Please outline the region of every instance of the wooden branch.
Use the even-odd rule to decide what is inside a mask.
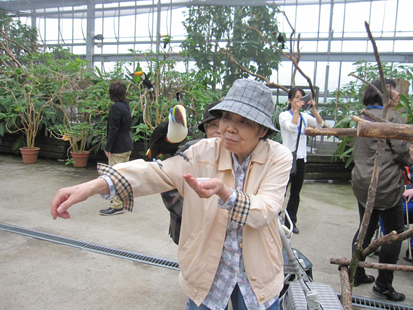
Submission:
[[[340,266],[340,270],[341,290],[341,298],[340,300],[342,305],[345,310],[352,310],[352,297],[351,288],[348,275],[348,267],[346,266]]]
[[[362,137],[370,137],[382,139],[392,139],[412,141],[413,135],[413,125],[394,123],[372,122],[360,122],[357,126],[357,136]]]
[[[350,76],[352,76],[360,80],[366,84],[367,84],[372,87],[372,88],[376,90],[376,91],[379,95],[381,98],[383,102],[383,104],[386,100],[386,99],[382,93],[372,84],[369,82],[358,76],[353,73],[350,73]]]
[[[383,118],[387,119],[388,109],[388,107],[390,103],[390,101],[386,101],[389,97],[387,92],[385,80],[382,66],[376,43],[374,38],[371,33],[369,25],[366,21],[365,25],[368,36],[372,44],[374,52],[379,71],[380,79],[383,91],[383,95],[382,99],[385,98],[385,100],[383,100],[383,108],[384,106],[383,113]]]
[[[373,241],[367,248],[363,249],[362,253],[362,257],[364,258],[375,251],[381,246],[385,244],[389,244],[402,241],[410,238],[413,237],[413,228],[409,230],[399,234],[398,235],[396,231],[393,231],[388,234]]]
[[[358,122],[357,128],[321,128],[305,127],[305,134],[309,136],[315,136],[319,135],[324,136],[350,136],[365,137],[381,139],[391,139],[400,140],[413,141],[413,125],[392,123],[388,123],[366,122]]]
[[[30,55],[32,54],[28,49],[24,47],[20,44],[14,40],[9,38],[10,37],[7,37],[4,33],[0,32],[0,35],[6,39],[7,40],[11,42],[12,42],[25,51]]]
[[[246,26],[248,28],[256,31],[262,38],[265,42],[267,44],[273,49],[274,49],[279,52],[287,58],[291,60],[292,61],[294,66],[307,81],[311,90],[312,90],[313,96],[314,98],[315,94],[314,87],[311,80],[303,71],[298,64],[299,58],[298,59],[292,54],[292,50],[290,50],[290,55],[288,55],[277,47],[271,44],[268,40],[263,34],[262,32],[255,28],[254,27]],[[290,38],[290,42],[292,41]]]
[[[388,123],[388,121],[383,118],[380,117],[367,110],[363,109],[361,112],[361,113],[369,118],[374,121],[379,122],[384,122]]]
[[[413,272],[413,266],[400,265],[388,264],[373,263],[361,261],[359,262],[358,263],[358,267],[375,269],[382,270],[402,271],[409,272]],[[330,258],[330,264],[338,265],[343,266],[349,266],[351,261],[344,257],[340,259],[336,258]]]
[[[322,128],[306,127],[305,130],[305,135],[310,136],[315,136],[319,135],[324,136],[337,136],[335,137],[344,136],[356,136],[357,134],[357,129],[355,128]]]
[[[232,62],[236,65],[237,65],[239,69],[249,74],[249,75],[257,77],[265,81],[267,84],[270,83],[268,79],[261,75],[257,74],[254,73],[245,68],[241,65],[234,59],[230,53],[231,52],[227,50],[226,49],[224,53],[222,48],[221,50],[220,48],[220,53],[227,56],[230,60]]]
[[[368,122],[368,120],[363,119],[357,116],[353,115],[351,118],[353,121],[357,123],[362,122]]]
[[[20,63],[14,56],[9,49],[4,46],[3,42],[0,41],[0,44],[3,49],[4,49],[7,54],[19,68],[23,68],[23,67]]]
[[[290,90],[285,87],[281,85],[276,83],[271,82],[269,83],[268,83],[265,85],[271,88],[278,88],[283,90],[287,93],[290,92],[288,91]]]

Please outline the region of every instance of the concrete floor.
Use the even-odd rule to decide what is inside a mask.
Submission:
[[[0,309],[57,309],[61,310],[86,309],[182,309],[187,298],[178,285],[178,271],[148,265],[36,239],[0,230]],[[98,177],[93,163],[89,163],[89,168],[82,169],[65,166],[63,162],[40,159],[35,165],[24,165],[20,157],[0,154],[0,222],[102,245],[143,254],[177,261],[176,246],[168,236],[169,215],[163,205],[159,194],[135,199],[135,212],[106,217],[98,215],[99,210],[108,207],[108,202],[98,197],[93,197],[71,209],[72,219],[52,221],[50,213],[50,203],[59,188],[79,183]],[[330,258],[351,257],[351,241],[358,224],[356,202],[349,183],[306,182],[303,188],[298,223],[300,234],[292,237],[292,245],[308,257],[313,264],[314,281],[330,285],[340,293],[340,277],[336,266],[329,263]],[[408,296],[403,304],[413,306],[412,275],[406,272],[395,272],[394,287]],[[377,298],[371,291],[372,285],[363,285],[354,289],[353,294],[369,298]],[[407,247],[407,242],[403,242],[399,264],[412,266],[402,259]],[[367,261],[378,262],[378,257],[374,256]],[[377,271],[371,270],[370,274],[377,275]]]

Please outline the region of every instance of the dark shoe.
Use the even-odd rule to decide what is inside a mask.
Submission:
[[[104,209],[100,210],[100,214],[105,216],[108,215],[113,215],[120,214],[124,213],[124,209],[114,209],[111,207],[107,208],[109,209]]]
[[[405,300],[405,295],[402,293],[398,293],[392,288],[388,290],[379,288],[377,285],[374,285],[372,290],[375,294],[385,298],[391,301],[396,302],[401,302]]]
[[[411,253],[409,253],[409,249],[407,249],[406,254],[405,258],[404,256],[405,261],[412,263],[413,263],[413,260],[412,255],[408,255]],[[413,248],[412,251],[413,253]]]
[[[299,234],[299,230],[295,224],[292,231],[294,234]]]
[[[374,282],[375,280],[374,276],[370,275],[363,275],[365,276],[358,277],[354,277],[354,282],[353,286],[356,287],[360,285],[361,284],[369,284]]]

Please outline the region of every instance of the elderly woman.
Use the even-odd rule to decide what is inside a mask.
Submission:
[[[133,197],[163,192],[176,188],[184,198],[183,214],[178,253],[180,271],[179,282],[189,299],[189,309],[224,309],[231,298],[233,309],[279,309],[279,294],[284,284],[282,247],[278,229],[278,215],[281,211],[292,161],[291,152],[281,144],[265,139],[276,131],[272,121],[274,106],[271,90],[260,83],[246,79],[236,80],[223,101],[210,110],[211,115],[220,115],[221,138],[203,139],[185,151],[188,161],[179,155],[163,161],[161,166],[156,163],[137,160],[111,167],[104,165],[97,167],[102,176],[92,181],[59,190],[51,206],[51,213],[54,219],[58,217],[69,218],[68,208],[75,203],[82,201],[95,194],[110,196],[118,194],[130,211],[133,206]],[[210,179],[200,184],[196,179],[201,177]]]

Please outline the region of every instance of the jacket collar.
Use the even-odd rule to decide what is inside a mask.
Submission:
[[[219,146],[220,149],[219,154],[219,163],[218,170],[232,170],[232,157],[230,152],[224,148],[222,140],[221,139]],[[259,140],[259,141],[253,152],[251,159],[251,162],[255,162],[260,164],[264,164],[266,162],[267,156],[267,151],[266,146],[267,142],[263,140]]]

